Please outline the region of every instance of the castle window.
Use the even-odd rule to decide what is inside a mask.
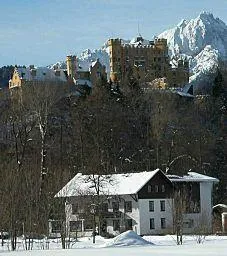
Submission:
[[[56,70],[55,73],[56,76],[60,76],[60,70]]]
[[[31,74],[32,76],[36,76],[36,70],[32,69],[31,72]]]

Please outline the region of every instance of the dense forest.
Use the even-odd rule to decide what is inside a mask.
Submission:
[[[176,174],[183,174],[190,170],[219,178],[220,182],[215,191],[214,203],[227,203],[227,179],[226,143],[227,72],[223,66],[217,72],[216,76],[213,80],[213,89],[210,95],[191,97],[181,97],[169,90],[144,90],[138,82],[130,81],[120,86],[101,81],[93,87],[92,93],[85,93],[78,97],[69,85],[43,83],[26,85],[21,90],[15,91],[2,90],[0,96],[0,176],[0,198],[1,206],[0,227],[4,230],[8,231],[15,240],[22,227],[25,234],[43,234],[47,233],[48,218],[54,218],[55,212],[60,212],[58,203],[54,197],[58,190],[78,172],[87,173],[100,173],[138,172],[159,168],[165,172]]]
[[[10,65],[12,66],[4,66],[0,68],[0,89],[3,88],[9,87],[8,86],[9,82],[10,77],[11,78],[14,68],[14,66]]]

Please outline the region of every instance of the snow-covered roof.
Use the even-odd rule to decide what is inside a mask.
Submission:
[[[66,82],[67,80],[64,70],[60,69],[58,70],[54,70],[47,67],[35,67],[37,68],[18,67],[16,70],[20,78],[29,81],[44,81],[48,80],[55,81],[61,81]]]
[[[90,87],[92,87],[91,81],[86,79],[73,79],[75,84],[76,85],[80,85],[85,86],[86,85]]]
[[[136,194],[160,169],[155,169],[157,170],[147,172],[131,173],[124,174],[102,175],[94,175],[94,180],[100,179],[100,187],[101,187],[100,191],[100,195],[115,195]],[[79,172],[75,177],[68,182],[54,197],[69,197],[83,195],[95,194],[94,185],[95,182],[93,182],[89,179],[92,175],[83,175]]]
[[[213,205],[213,209],[222,208],[223,209],[227,209],[227,205],[223,204],[218,204],[214,206]]]
[[[216,183],[220,181],[219,180],[213,177],[208,176],[194,172],[188,172],[188,174],[186,175],[181,176],[177,175],[165,175],[173,182],[181,182],[183,181],[188,182],[192,181],[197,182],[212,182]]]
[[[146,46],[144,45],[149,45],[151,44],[149,40],[144,39],[141,35],[140,35],[136,37],[131,40],[129,44],[131,45],[138,46],[142,45]]]
[[[194,96],[188,93],[186,93],[182,91],[177,91],[177,94],[183,97],[187,97],[194,98]]]
[[[97,61],[93,61],[91,64],[91,67],[94,67],[96,64],[97,62],[98,64],[99,60],[95,60]]]

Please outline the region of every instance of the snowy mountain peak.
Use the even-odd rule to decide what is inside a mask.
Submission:
[[[170,52],[171,55],[177,55],[183,53],[188,55],[193,56],[197,55],[200,51],[204,49],[206,45],[211,45],[213,48],[218,50],[222,56],[227,57],[227,27],[225,23],[218,18],[214,18],[213,14],[205,12],[201,12],[197,18],[187,21],[183,20],[174,28],[166,31],[159,35],[160,38],[163,37],[167,39],[169,44]]]
[[[198,18],[202,20],[214,20],[215,19],[212,13],[206,11],[202,11],[199,15]]]
[[[185,27],[187,25],[188,21],[184,19],[180,20],[182,21],[176,26],[179,27]]]
[[[189,20],[183,20],[175,27],[162,33],[157,37],[162,38],[166,38],[168,42],[170,56],[175,57],[185,56],[189,59],[190,63],[190,68],[192,75],[190,81],[196,84],[197,81],[202,81],[207,74],[214,73],[218,65],[219,59],[223,60],[227,60],[227,27],[225,23],[221,20],[219,18],[215,18],[212,13],[206,12],[201,12],[197,18]]]

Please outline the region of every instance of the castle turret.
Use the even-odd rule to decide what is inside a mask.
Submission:
[[[110,79],[114,82],[115,82],[119,81],[120,77],[121,69],[120,71],[121,65],[121,45],[121,40],[119,39],[109,39],[108,42],[110,58]]]
[[[77,70],[76,65],[77,67],[77,57],[74,55],[68,55],[66,59],[67,69],[67,71],[68,77],[72,79],[72,78],[76,78]]]

